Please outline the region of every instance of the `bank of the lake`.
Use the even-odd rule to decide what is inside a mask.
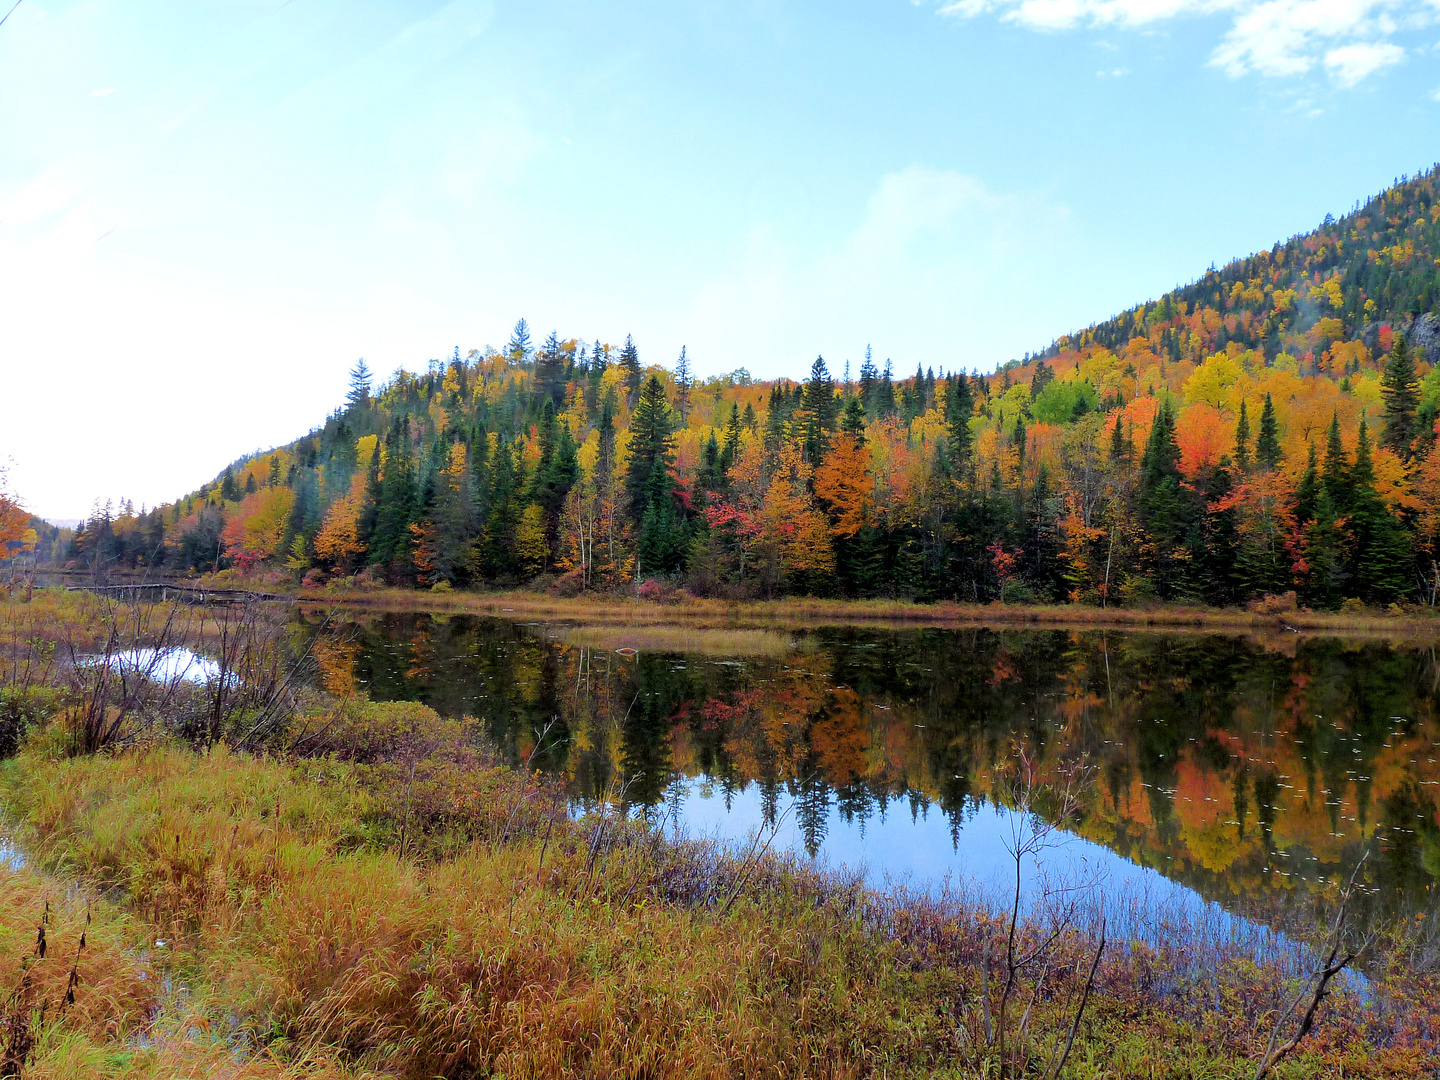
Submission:
[[[532,591],[441,591],[359,586],[345,578],[327,587],[294,590],[291,595],[301,601],[377,611],[456,613],[652,626],[753,627],[866,626],[884,628],[968,626],[1143,629],[1318,634],[1440,641],[1440,613],[1418,607],[1393,613],[1375,609],[1346,613],[1301,610],[1257,611],[1182,605],[1102,608],[1084,605],[918,603],[895,600],[851,600],[798,597],[769,600],[731,601],[693,597],[677,591],[656,601],[618,594],[589,594],[568,598]]]
[[[7,701],[40,701],[20,752],[0,769],[0,800],[25,863],[10,870],[23,885],[0,938],[17,978],[49,899],[51,955],[29,966],[57,976],[28,999],[37,1003],[65,980],[88,899],[113,942],[123,927],[148,995],[101,994],[99,953],[81,955],[76,1012],[50,1011],[25,1076],[417,1077],[424,1076],[996,1076],[1000,1050],[987,1025],[1025,1048],[1035,1076],[1067,1035],[1099,942],[1091,925],[1073,925],[1050,954],[1041,993],[1032,967],[1000,1019],[1006,923],[985,909],[944,897],[877,892],[760,849],[675,841],[604,809],[574,818],[561,791],[528,768],[512,769],[487,748],[480,721],[443,718],[422,704],[304,691],[268,737],[239,751],[255,717],[236,714],[218,742],[186,735],[185,718],[215,705],[202,684],[144,711],[103,752],[75,755],[72,731],[96,670],[46,668],[42,633],[97,642],[120,612],[93,597],[42,594],[3,605]],[[1221,940],[1180,938],[1144,946],[1115,934],[1104,947],[1064,1077],[1252,1077],[1276,1012],[1297,985]],[[1346,988],[1324,1005],[1319,1026],[1275,1076],[1429,1077],[1437,1064],[1434,982],[1400,966],[1376,980],[1368,996]],[[1019,927],[1021,953],[1048,937],[1044,921]]]

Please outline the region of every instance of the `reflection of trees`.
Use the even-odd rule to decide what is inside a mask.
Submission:
[[[705,776],[729,798],[748,782],[757,784],[766,821],[775,821],[787,789],[808,847],[822,843],[831,813],[862,825],[900,798],[918,815],[937,805],[955,833],[984,800],[994,799],[1016,744],[1036,758],[1042,782],[1082,753],[1098,768],[1081,833],[1225,902],[1325,887],[1346,875],[1365,845],[1379,840],[1383,854],[1366,868],[1382,892],[1423,904],[1440,870],[1434,797],[1437,724],[1434,662],[1428,654],[1376,644],[1290,640],[1283,651],[1238,638],[1051,631],[925,630],[889,633],[836,629],[809,633],[806,651],[737,665],[648,653],[631,659],[545,640],[513,624],[489,620],[389,616],[354,629],[352,645],[325,655],[333,678],[349,663],[355,683],[377,697],[421,699],[444,713],[479,715],[495,743],[515,761],[530,753],[535,730],[558,718],[536,764],[569,774],[578,796],[598,799],[627,779],[629,802],[657,806],[676,775]]]

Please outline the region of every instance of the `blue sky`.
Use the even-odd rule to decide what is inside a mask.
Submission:
[[[617,342],[632,332],[646,362],[672,362],[683,344],[701,375],[744,366],[756,374],[801,376],[819,352],[837,372],[871,346],[904,374],[917,366],[987,368],[1297,231],[1440,158],[1440,8],[1435,0],[1006,0],[577,4],[554,2],[373,3],[288,0],[176,3],[21,2],[0,29],[0,350],[8,406],[0,440],[13,486],[38,513],[73,518],[107,495],[154,503],[200,484],[240,453],[294,438],[340,400],[346,368],[361,354],[380,372],[504,340],[522,314],[537,331]]]

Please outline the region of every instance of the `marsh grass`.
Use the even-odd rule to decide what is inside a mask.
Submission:
[[[684,653],[709,656],[782,658],[794,654],[800,646],[793,634],[779,630],[668,626],[630,627],[603,624],[561,627],[554,636],[572,646],[617,651]]]
[[[30,862],[1,876],[0,972],[27,954],[45,899],[52,900],[54,942],[70,942],[83,897],[103,897],[93,955],[87,942],[73,1016],[39,1030],[26,1076],[406,1077],[994,1076],[998,1059],[982,1037],[985,956],[1004,947],[1009,924],[967,897],[869,891],[853,876],[827,873],[793,857],[675,838],[607,809],[573,818],[560,791],[529,771],[504,768],[485,751],[473,722],[443,720],[423,705],[318,697],[298,702],[252,754],[167,724],[108,753],[67,756],[51,725],[33,728],[18,755],[0,767],[0,797]],[[1218,936],[1178,932],[1175,940],[1123,941],[1103,953],[1066,1077],[1249,1077],[1276,1009],[1292,993],[1297,974]],[[1397,990],[1368,1000],[1344,990],[1281,1076],[1433,1077],[1440,1016],[1429,987],[1397,973]],[[1051,944],[1043,988],[1025,999],[1023,1034],[1011,1062],[1041,1061],[1065,1028],[1096,948],[1092,928],[1079,919]],[[1015,947],[1028,951],[1050,931],[1040,918],[1016,926]],[[63,995],[70,954],[61,946],[45,993]]]
[[[688,597],[675,604],[660,604],[607,593],[568,599],[531,592],[456,592],[442,595],[396,588],[360,590],[323,589],[297,591],[298,601],[363,610],[472,614],[575,622],[589,626],[615,622],[630,627],[692,627],[788,629],[822,626],[865,626],[890,629],[925,627],[1011,627],[1161,629],[1170,632],[1234,632],[1269,638],[1315,635],[1408,641],[1440,638],[1440,618],[1428,610],[1413,610],[1397,616],[1380,612],[1346,613],[1295,611],[1269,613],[1179,605],[1126,608],[1099,608],[1085,605],[918,603],[895,600],[843,600],[797,597],[768,601],[729,601]]]

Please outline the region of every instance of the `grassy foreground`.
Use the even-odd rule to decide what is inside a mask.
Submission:
[[[26,1077],[976,1077],[1001,1075],[998,1048],[985,1037],[985,1004],[997,1014],[1001,987],[982,961],[1004,949],[1004,921],[958,901],[878,894],[781,858],[665,839],[609,813],[573,820],[560,791],[490,760],[467,722],[444,720],[422,706],[297,694],[285,724],[251,753],[182,737],[164,713],[138,712],[123,734],[99,753],[76,754],[72,731],[86,674],[32,663],[40,624],[70,634],[117,613],[87,600],[46,598],[46,621],[17,603],[8,606],[6,700],[38,702],[15,756],[0,766],[0,799],[24,865],[0,863],[0,1040],[23,1028],[36,1040],[20,1074]],[[1064,1077],[1250,1078],[1289,985],[1285,976],[1209,941],[1177,941],[1160,952],[1116,941],[1104,953]],[[1324,1004],[1318,1029],[1272,1076],[1433,1077],[1440,1026],[1432,984],[1401,971],[1367,1003],[1343,991]],[[1041,1076],[1072,1015],[1096,943],[1079,929],[1057,938],[1041,985],[1031,970],[1011,1006],[1011,1075]],[[1040,922],[1018,928],[1022,949],[1041,943],[1050,927]],[[37,957],[37,931],[47,919],[48,955]],[[72,1006],[63,997],[72,969],[79,979]],[[198,703],[165,699],[179,713]]]

